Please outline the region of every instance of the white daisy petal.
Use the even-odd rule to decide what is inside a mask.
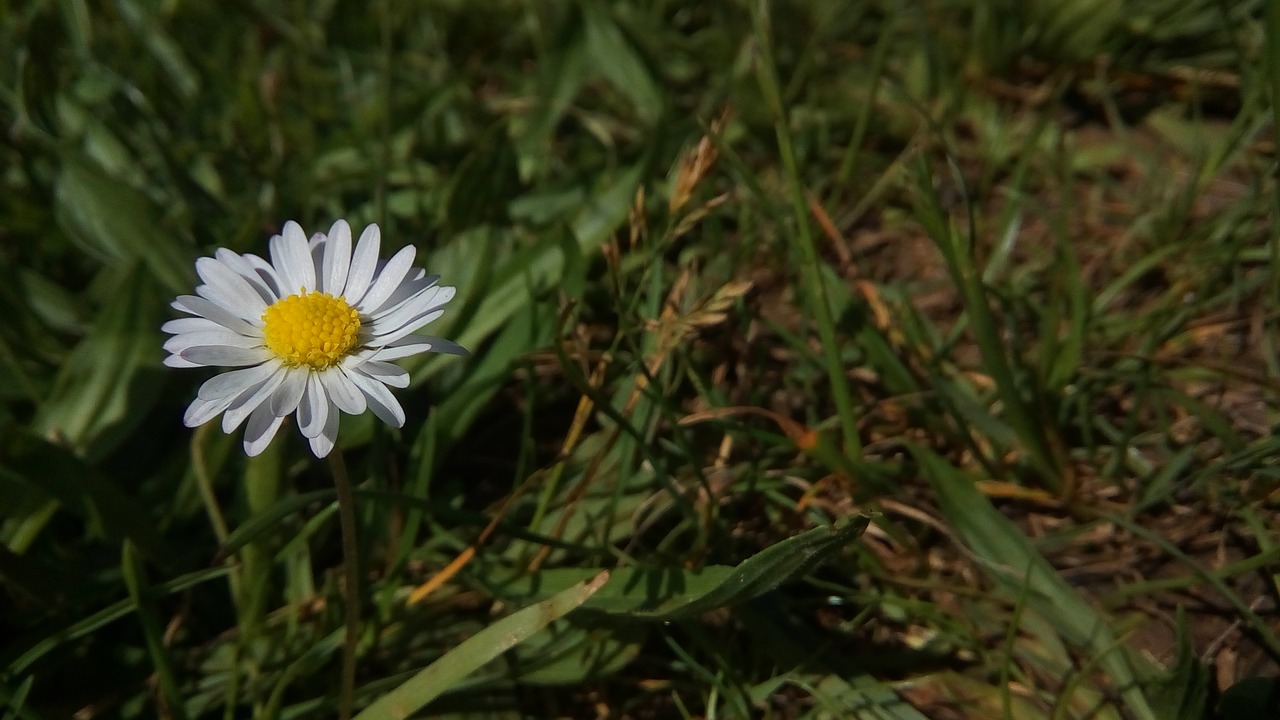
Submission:
[[[334,368],[333,371],[318,373],[318,377],[332,402],[342,411],[352,415],[359,415],[367,409],[367,404],[364,396],[349,378],[346,372],[339,368]]]
[[[436,275],[427,276],[424,271],[418,270],[418,277],[404,281],[400,286],[385,303],[381,314],[393,312],[404,303],[421,294],[438,283],[440,276]]]
[[[264,404],[283,380],[285,373],[285,368],[277,366],[272,374],[264,380],[256,385],[250,386],[234,398],[223,415],[222,426],[224,433],[230,434],[255,410]]]
[[[259,317],[266,308],[266,302],[250,282],[239,273],[223,262],[213,258],[204,257],[197,260],[196,265],[197,273],[206,284],[220,294],[235,301],[237,305],[248,308],[252,317]]]
[[[326,236],[322,233],[314,233],[307,245],[312,267],[315,269],[315,287],[308,286],[308,291],[321,292],[329,292],[326,287],[326,277],[323,267],[324,247],[326,243]]]
[[[311,373],[308,378],[305,391],[297,408],[297,417],[299,428],[304,436],[310,438],[317,436],[323,429],[331,409],[331,403],[316,373]]]
[[[418,312],[447,303],[453,296],[455,289],[451,286],[440,286],[436,285],[424,286],[419,285],[419,290],[395,303],[388,302],[380,311],[371,315],[370,329],[380,329],[386,327]],[[405,283],[402,288],[410,286],[413,283]],[[443,301],[438,300],[442,294],[445,296]]]
[[[246,455],[252,457],[259,455],[269,444],[284,421],[284,417],[275,415],[266,404],[261,404],[249,416],[245,431],[243,444]]]
[[[163,364],[169,367],[176,368],[193,368],[204,367],[204,366],[184,360],[179,356],[175,355],[170,355],[163,360]]]
[[[237,296],[225,294],[222,290],[206,284],[201,284],[195,288],[196,294],[210,301],[239,318],[251,324],[260,318],[260,313],[255,313],[252,304]]]
[[[270,400],[270,407],[273,414],[282,417],[294,412],[297,408],[305,390],[310,371],[303,368],[288,368],[283,382],[273,394]]]
[[[189,406],[185,412],[183,422],[188,427],[197,427],[204,424],[223,412],[234,398],[228,398],[215,401],[210,401],[197,398]]]
[[[213,330],[218,331],[227,331],[225,327],[205,318],[197,317],[185,317],[165,322],[161,327],[162,332],[173,334],[179,334]]]
[[[183,295],[175,299],[170,305],[174,308],[187,313],[208,319],[233,331],[244,335],[255,336],[261,336],[261,329],[249,323],[211,301],[201,297],[189,295]]]
[[[198,390],[197,397],[207,401],[216,401],[225,399],[229,401],[249,388],[257,386],[269,378],[276,371],[277,367],[274,363],[264,363],[257,366],[226,372],[207,380]]]
[[[321,265],[324,291],[340,297],[343,293],[347,283],[352,251],[352,241],[350,227],[346,221],[340,219],[334,223],[329,232],[324,248],[323,261]]]
[[[167,340],[163,345],[163,349],[169,352],[177,354],[188,348],[199,346],[206,346],[223,345],[239,348],[253,348],[262,346],[263,342],[262,338],[248,337],[220,327],[215,330],[202,330],[175,335]]]
[[[271,264],[264,259],[254,254],[244,254],[243,258],[253,269],[259,278],[272,294],[273,299],[279,299],[285,297],[290,293],[283,292],[284,285],[279,275]]]
[[[453,286],[437,286],[425,290],[419,295],[404,302],[395,309],[375,317],[369,328],[371,334],[375,337],[392,333],[402,329],[411,321],[445,305],[457,293]]]
[[[278,299],[275,287],[269,284],[249,258],[254,256],[244,256],[224,248],[219,248],[215,253],[215,258],[239,275],[252,287],[265,304],[269,304]]]
[[[389,344],[409,335],[443,315],[443,309],[436,309],[410,319],[400,328],[375,337],[375,344]]]
[[[196,346],[184,350],[177,354],[183,359],[200,365],[213,366],[225,366],[229,367],[255,365],[269,360],[274,357],[270,351],[265,348],[240,348],[224,346]]]
[[[273,238],[270,248],[273,266],[283,282],[282,290],[286,295],[299,294],[305,291],[314,291],[316,287],[315,268],[310,253],[307,240],[301,227],[292,220],[286,223],[278,241]]]
[[[454,342],[440,337],[411,334],[388,344],[378,351],[370,358],[382,361],[387,361],[407,357],[425,352],[466,356],[470,355],[469,350]]]
[[[378,418],[391,425],[398,428],[403,426],[405,418],[403,410],[399,403],[386,387],[378,381],[357,372],[352,372],[349,376],[365,396],[369,407]]]
[[[309,444],[314,455],[318,458],[326,457],[332,450],[335,445],[339,426],[340,415],[336,412],[332,412],[328,417],[325,425],[321,432],[314,437],[309,439]]]
[[[354,372],[360,372],[383,384],[398,388],[403,388],[409,386],[409,375],[407,371],[400,367],[390,363],[373,360],[360,365]]]
[[[380,230],[376,224],[371,224],[363,231],[354,251],[344,292],[345,299],[352,307],[357,307],[368,289],[377,267],[380,245]]]
[[[367,291],[356,306],[364,315],[373,316],[392,295],[411,268],[413,260],[416,254],[416,248],[411,245],[403,248],[392,257],[383,268]]]

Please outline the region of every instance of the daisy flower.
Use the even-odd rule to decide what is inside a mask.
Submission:
[[[229,434],[245,423],[244,450],[251,457],[265,450],[286,417],[296,412],[298,426],[317,458],[326,456],[335,444],[341,411],[355,416],[369,410],[389,425],[404,426],[404,411],[387,386],[402,388],[409,384],[408,372],[388,361],[426,352],[466,355],[467,351],[455,342],[414,332],[439,317],[456,292],[454,287],[437,285],[439,277],[412,266],[416,248],[407,245],[385,263],[379,262],[380,230],[369,224],[352,251],[352,233],[347,221],[338,220],[327,235],[318,233],[308,241],[301,226],[291,220],[269,244],[271,262],[252,254],[240,254],[224,249],[196,261],[196,272],[204,283],[195,288],[196,295],[180,295],[171,306],[192,316],[167,322],[161,330],[174,336],[164,343],[166,366],[183,368],[210,366],[238,368],[206,380],[184,415],[184,424],[195,428],[222,414],[222,430]]]

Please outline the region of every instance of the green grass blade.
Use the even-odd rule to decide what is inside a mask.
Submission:
[[[974,339],[979,348],[986,370],[995,382],[1010,425],[1018,435],[1030,461],[1051,489],[1060,489],[1062,484],[1042,422],[1026,397],[1014,371],[1016,358],[1012,358],[1004,343],[989,304],[988,293],[973,255],[972,222],[967,240],[961,237],[944,211],[934,189],[929,167],[922,158],[915,166],[916,207],[921,221],[943,255],[949,272],[961,295]]]
[[[829,293],[821,271],[817,248],[804,195],[804,187],[792,140],[788,109],[784,106],[774,58],[768,3],[763,0],[749,2],[760,56],[755,63],[757,81],[772,116],[775,134],[795,223],[794,241],[800,258],[800,274],[808,295],[807,300],[824,350],[826,370],[842,431],[844,450],[855,464],[861,464],[862,448],[853,407],[853,399],[841,353],[841,343],[836,332]]]
[[[377,700],[357,715],[357,720],[399,720],[409,717],[473,672],[584,603],[608,581],[608,572],[600,572],[593,580],[573,586],[544,601],[525,608],[496,622],[466,640],[398,687]]]
[[[124,541],[122,553],[122,567],[126,584],[143,628],[148,653],[151,659],[158,681],[160,709],[158,715],[182,720],[187,717],[184,701],[165,640],[164,626],[140,556],[131,541]]]
[[[912,450],[937,495],[940,508],[964,543],[983,562],[982,566],[994,582],[1013,597],[1026,592],[1026,606],[1046,619],[1069,643],[1094,653],[1099,664],[1120,689],[1120,695],[1134,716],[1143,720],[1157,720],[1141,688],[1144,678],[1133,666],[1127,652],[1119,643],[1107,620],[1078,595],[1032,545],[1029,538],[994,508],[975,486],[972,479],[928,449],[915,445]]]
[[[839,520],[834,525],[815,528],[772,545],[735,566],[709,566],[698,570],[629,568],[613,570],[611,582],[585,604],[583,608],[623,618],[666,620],[696,616],[714,609],[745,602],[804,576],[861,535],[871,518],[861,515]],[[596,571],[586,568],[556,568],[533,575],[522,575],[507,583],[494,583],[495,592],[503,596],[525,600],[542,597],[589,578]]]

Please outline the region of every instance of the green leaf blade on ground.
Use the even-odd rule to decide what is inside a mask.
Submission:
[[[736,566],[710,566],[695,570],[671,569],[619,568],[612,572],[612,580],[584,605],[584,609],[618,617],[662,621],[695,616],[714,609],[750,600],[803,576],[861,535],[870,522],[870,517],[859,515],[839,520],[832,525],[815,528],[772,545]],[[596,571],[585,568],[557,568],[518,578],[497,588],[499,595],[522,598],[543,597],[582,580]]]
[[[600,572],[592,580],[577,584],[544,601],[534,604],[498,621],[466,640],[398,687],[380,698],[357,715],[356,720],[399,720],[410,716],[471,673],[578,607],[604,586],[609,578],[608,572]]]

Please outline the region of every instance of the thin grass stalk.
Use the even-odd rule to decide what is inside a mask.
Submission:
[[[777,142],[796,225],[795,241],[801,256],[801,273],[824,352],[826,368],[844,439],[844,450],[855,464],[861,464],[862,447],[858,433],[854,411],[828,295],[820,268],[800,175],[783,104],[772,48],[767,3],[763,0],[751,4],[753,21],[760,56],[755,63],[759,85],[773,117]]]
[[[1054,458],[1041,421],[1024,400],[995,320],[988,305],[987,291],[971,253],[971,242],[975,231],[970,210],[969,242],[962,241],[939,203],[927,162],[922,157],[916,165],[917,214],[942,253],[949,272],[961,294],[973,336],[981,354],[985,368],[995,383],[1010,424],[1024,446],[1030,460],[1052,491],[1063,491],[1063,479],[1056,470]],[[954,175],[959,178],[958,170],[953,167]]]

